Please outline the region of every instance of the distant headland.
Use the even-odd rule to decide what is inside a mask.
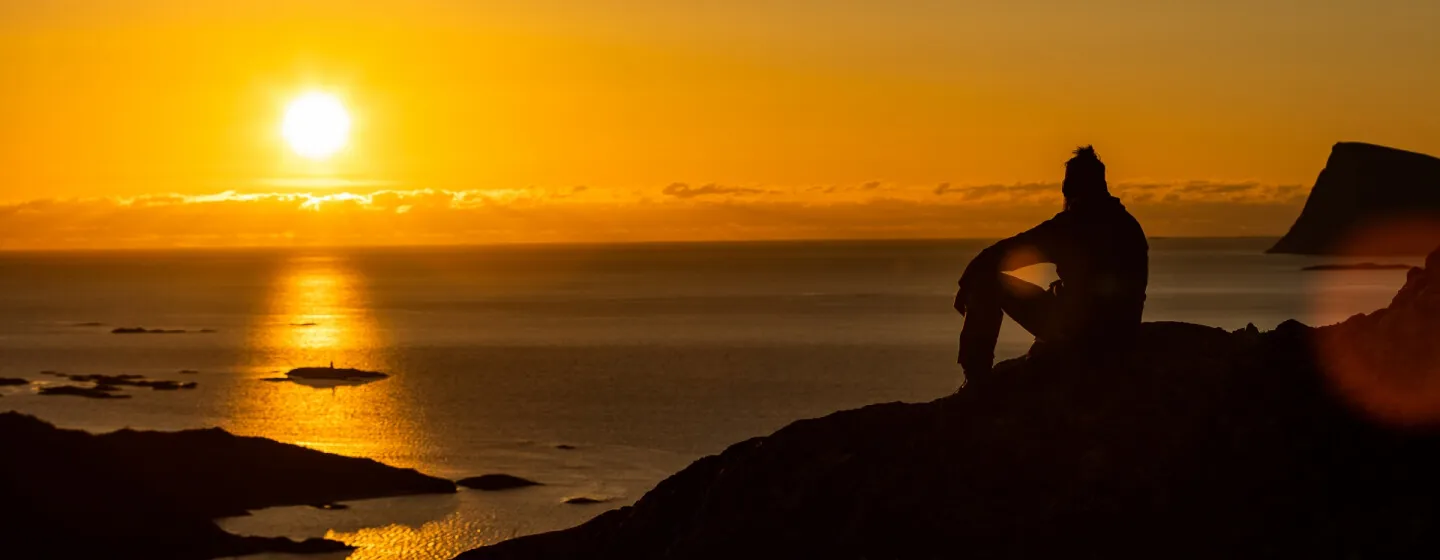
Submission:
[[[1287,234],[1270,249],[1271,253],[1317,254],[1363,254],[1424,255],[1440,243],[1440,159],[1428,155],[1364,143],[1342,142],[1334,146],[1325,167],[1320,173],[1301,213]]]

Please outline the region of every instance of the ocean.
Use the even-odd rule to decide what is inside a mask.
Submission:
[[[0,389],[0,410],[19,410],[65,427],[104,432],[125,427],[168,430],[213,426],[454,478],[490,473],[517,474],[546,484],[527,490],[367,500],[338,511],[289,506],[220,521],[226,529],[248,535],[326,536],[359,546],[349,559],[437,559],[514,536],[573,526],[607,509],[631,503],[660,480],[697,458],[800,419],[883,401],[927,401],[955,391],[962,377],[954,362],[961,318],[950,308],[957,276],[984,241],[938,240],[514,246],[446,248],[208,250],[0,253],[0,375],[58,385],[66,381],[43,372],[129,374],[199,383],[189,391],[131,390],[132,400],[99,400],[35,394],[37,386]],[[1266,330],[1289,318],[1322,325],[1384,306],[1403,282],[1403,270],[1306,272],[1304,266],[1345,260],[1262,254],[1273,239],[1153,239],[1147,319],[1188,321],[1236,329],[1251,323]],[[331,364],[391,373],[379,383],[328,388],[264,381],[295,367]],[[998,355],[1023,354],[1031,338],[1007,320]],[[188,331],[174,334],[110,334],[116,326]],[[1036,266],[1019,275],[1046,283],[1052,271]],[[605,500],[597,505],[564,504],[572,496]]]

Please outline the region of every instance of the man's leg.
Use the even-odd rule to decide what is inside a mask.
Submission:
[[[1044,288],[1007,274],[1002,274],[1000,279],[1001,287],[1001,306],[1003,311],[1021,326],[1033,335],[1042,340],[1055,341],[1058,335],[1058,326],[1059,306],[1056,296]]]
[[[969,373],[983,373],[993,366],[995,348],[1004,314],[1008,314],[1031,333],[1043,338],[1052,336],[1055,313],[1055,297],[1043,288],[1007,274],[997,272],[994,277],[972,287],[966,306],[967,312],[960,338],[959,364]]]
[[[968,299],[965,303],[966,314],[959,341],[959,351],[958,362],[967,373],[967,376],[988,371],[993,364],[994,351],[1003,318],[999,278],[969,287]]]

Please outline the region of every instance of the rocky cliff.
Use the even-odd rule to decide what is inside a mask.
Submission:
[[[668,478],[630,507],[607,512],[573,529],[515,539],[461,555],[466,560],[557,558],[646,559],[825,558],[877,559],[1026,557],[1193,558],[1363,558],[1432,557],[1440,552],[1440,358],[1440,257],[1438,250],[1425,269],[1416,269],[1388,309],[1317,330],[1292,321],[1271,332],[1225,330],[1182,323],[1146,323],[1137,355],[1123,363],[1102,366],[1028,357],[1002,363],[994,374],[948,397],[924,404],[882,404],[795,423],[771,435],[741,442]]]
[[[1339,143],[1334,146],[1326,165],[1320,174],[1300,216],[1289,231],[1270,251],[1275,253],[1330,254],[1346,252],[1370,254],[1423,254],[1440,242],[1440,159],[1422,154],[1362,143]]]
[[[285,539],[241,537],[224,532],[211,521],[217,517],[245,514],[247,510],[282,505],[319,505],[337,501],[412,494],[455,492],[454,483],[369,460],[338,456],[260,438],[238,437],[219,429],[155,432],[126,430],[100,435],[61,429],[29,416],[0,412],[0,550],[17,558],[211,558],[269,551],[310,552],[346,549],[342,543],[317,539],[299,543]]]

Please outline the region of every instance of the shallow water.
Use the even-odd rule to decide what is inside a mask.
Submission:
[[[966,241],[903,241],[278,251],[274,250],[0,254],[0,376],[65,383],[38,371],[142,374],[156,378],[199,382],[198,390],[177,392],[128,391],[134,399],[106,401],[34,395],[34,388],[0,388],[0,409],[20,410],[64,426],[94,430],[215,426],[342,454],[367,457],[451,478],[501,471],[540,480],[547,486],[510,492],[370,500],[341,511],[283,507],[222,523],[241,533],[328,536],[361,546],[351,558],[446,558],[474,546],[524,534],[574,525],[609,507],[627,504],[689,461],[795,420],[875,402],[929,400],[955,390],[960,376],[953,362],[960,319],[950,308],[955,279],[981,243]],[[1320,325],[1383,306],[1403,281],[1404,271],[1301,272],[1302,267],[1333,259],[1264,255],[1265,239],[1155,239],[1146,319],[1192,321],[1235,329],[1251,322],[1268,329],[1289,317]],[[262,381],[289,368],[329,364],[390,372],[392,378],[360,386],[325,389]],[[204,334],[114,335],[108,329],[121,326],[216,331]],[[1030,339],[1007,322],[999,354],[1018,355]],[[563,505],[575,495],[611,500],[601,505]],[[1021,275],[1043,282],[1048,271],[1036,268]]]

